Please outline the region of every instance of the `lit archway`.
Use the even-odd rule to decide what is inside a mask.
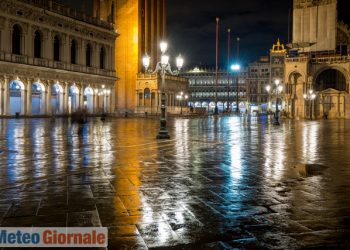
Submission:
[[[94,93],[94,92],[92,88],[90,87],[86,87],[84,91],[84,107],[89,113],[93,113],[94,109],[93,101],[94,95],[93,97]]]
[[[79,107],[79,97],[78,99],[79,92],[78,88],[74,85],[69,88],[68,106],[68,110],[70,114],[71,113],[77,111]]]
[[[32,113],[33,115],[37,115],[44,114],[45,112],[45,87],[42,83],[38,82],[36,82],[32,84]]]
[[[52,86],[52,108],[53,114],[60,114],[62,113],[63,97],[63,90],[62,86],[58,83],[57,83]]]
[[[15,115],[16,113],[23,114],[24,114],[25,109],[24,104],[24,85],[21,81],[17,80],[14,80],[10,82],[10,101],[9,110],[11,115]]]
[[[319,74],[316,79],[316,91],[323,91],[327,89],[332,89],[340,91],[347,91],[347,83],[346,78],[343,73],[336,69],[326,69]]]

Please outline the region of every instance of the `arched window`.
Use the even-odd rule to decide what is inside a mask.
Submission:
[[[21,53],[21,45],[22,33],[21,29],[19,25],[15,24],[13,27],[12,32],[12,53],[15,54],[20,55]]]
[[[54,61],[60,61],[60,38],[56,35],[54,38]]]
[[[332,88],[333,89],[340,91],[345,91],[347,90],[347,86],[346,79],[343,73],[335,69],[328,69],[324,71],[317,77],[316,82],[316,89],[317,91],[321,91]]]
[[[71,64],[76,64],[77,49],[77,45],[76,40],[73,39],[71,43]]]
[[[88,44],[86,48],[86,66],[91,67],[91,63],[92,49],[90,44]]]
[[[34,35],[34,57],[36,58],[40,58],[42,57],[41,53],[42,55],[42,37],[40,32],[38,31],[36,31]]]
[[[144,91],[144,97],[145,99],[149,99],[151,95],[150,94],[150,89],[149,88],[145,88]]]
[[[105,69],[105,49],[103,46],[100,51],[100,67],[101,69]]]

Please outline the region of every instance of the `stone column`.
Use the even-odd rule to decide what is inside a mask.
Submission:
[[[45,102],[45,107],[44,114],[52,116],[51,115],[53,114],[52,105],[52,81],[48,80],[47,81],[46,91]],[[57,103],[59,103],[59,95],[57,95]]]
[[[98,101],[97,99],[98,93],[96,93],[96,89],[94,87],[93,89],[93,93],[94,91],[93,96],[93,113],[96,114],[98,113]]]
[[[10,34],[11,33],[8,28],[8,25],[5,20],[4,26],[4,30],[3,28],[0,33],[1,45],[0,50],[4,51],[5,52],[9,52],[10,40],[9,42]]]
[[[3,98],[4,92],[4,88],[3,83],[4,85],[3,81],[0,81],[0,116],[3,115],[3,109],[4,111],[3,105],[4,107],[3,103],[4,97]]]
[[[4,78],[3,89],[3,115],[9,115],[10,109],[10,92],[9,79],[6,75]]]
[[[46,58],[50,60],[53,60],[53,46],[54,40],[53,40],[51,31],[50,30],[45,33],[47,34],[44,34],[43,43],[43,49],[44,53],[43,54],[43,58]]]
[[[114,113],[115,109],[114,111],[115,103],[115,89],[114,85],[112,85],[110,97],[110,112],[113,113]]]
[[[33,26],[29,26],[28,31],[28,35],[27,33],[26,38],[25,40],[27,45],[28,46],[24,48],[24,55],[26,55],[31,58],[34,58],[34,34],[35,30],[31,27]]]
[[[68,93],[69,95],[68,88],[68,84],[69,83],[65,82],[63,84],[63,91],[62,96],[63,94],[62,112],[63,114],[67,114],[69,113],[68,110]]]
[[[337,100],[338,104],[337,106],[338,106],[337,110],[338,108],[338,118],[342,117],[341,116],[341,104],[340,106],[341,99],[340,101],[341,97],[340,99],[341,95],[339,92],[338,97],[338,102]]]
[[[25,109],[21,111],[26,115],[31,116],[32,114],[32,85],[33,81],[31,79],[27,79],[27,83],[25,84],[25,88],[26,88],[24,92],[26,97],[24,101],[25,101]]]
[[[71,43],[69,39],[69,36],[65,35],[66,36],[62,37],[61,52],[61,61],[70,64],[70,47]]]
[[[84,87],[82,84],[81,87],[79,89],[79,105],[78,109],[80,109],[84,108]]]

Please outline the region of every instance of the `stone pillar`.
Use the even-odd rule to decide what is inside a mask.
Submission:
[[[3,109],[4,111],[3,105],[4,107],[3,103],[4,97],[3,98],[4,92],[4,82],[2,81],[0,81],[0,116],[3,115]]]
[[[3,89],[3,115],[9,115],[10,109],[10,93],[9,78],[5,76],[4,78]]]
[[[68,88],[68,83],[66,82],[64,83],[63,84],[63,91],[62,96],[63,94],[62,113],[64,114],[66,114],[70,113],[68,111],[68,97],[69,93]]]
[[[9,25],[8,20],[6,20],[4,25],[4,29],[1,31],[2,39],[1,43],[2,49],[5,53],[11,53],[12,44],[11,40],[12,30],[12,26]]]
[[[112,50],[111,53],[110,59],[109,59],[111,63],[110,67],[108,69],[114,70],[115,68],[115,62],[114,58],[115,54],[115,46],[114,46],[110,49]]]
[[[32,114],[32,85],[33,81],[31,79],[27,79],[27,83],[25,84],[25,88],[26,88],[24,92],[25,93],[25,97],[24,100],[21,97],[23,103],[23,101],[24,101],[25,109],[22,109],[22,111],[24,114],[25,115],[31,116]]]
[[[28,32],[25,42],[26,40],[27,47],[24,48],[24,55],[26,55],[31,58],[34,58],[34,34],[35,30],[31,27],[33,26],[29,26]]]
[[[98,113],[98,101],[97,96],[98,98],[98,93],[97,93],[95,88],[93,88],[94,93],[93,96],[93,113],[96,114]]]
[[[110,112],[113,113],[114,113],[115,101],[115,88],[113,84],[111,88],[110,101]]]
[[[320,96],[320,103],[318,104],[320,108],[320,116],[323,117],[324,115],[324,98],[322,94]]]
[[[136,108],[140,107],[139,106],[139,92],[140,91],[136,90]]]
[[[81,87],[79,89],[79,105],[78,109],[80,109],[84,108],[84,87],[82,84]]]
[[[69,39],[69,36],[65,35],[66,36],[62,37],[62,41],[61,50],[62,48],[61,55],[61,61],[70,64],[70,47],[71,43]]]
[[[45,94],[46,92],[45,99],[45,107],[44,114],[48,115],[52,115],[53,114],[52,105],[52,81],[49,81],[48,79],[46,89]],[[60,98],[58,93],[57,98],[57,104],[59,104],[59,100],[58,99]]]
[[[53,46],[54,40],[53,40],[51,31],[47,31],[46,35],[45,33],[44,35],[43,42],[43,49],[44,53],[43,54],[43,58],[46,58],[50,60],[53,60]]]
[[[337,100],[338,99],[337,101],[338,103],[337,107],[338,111],[337,109],[338,113],[338,118],[341,118],[341,97],[340,99],[341,95],[339,92],[338,96]]]
[[[154,106],[157,107],[158,107],[158,91],[156,91],[155,94],[155,102]]]

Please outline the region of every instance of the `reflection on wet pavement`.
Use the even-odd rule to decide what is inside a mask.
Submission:
[[[53,122],[43,119],[21,120],[0,120],[0,198],[1,226],[109,226],[109,249],[145,249],[149,248],[216,249],[244,248],[253,249],[292,249],[309,247],[342,248],[349,247],[350,223],[350,154],[350,121],[287,121],[280,127],[274,127],[265,120],[230,117],[219,118],[175,119],[170,122],[171,141],[155,141],[158,121],[150,119],[117,119],[103,123],[96,119],[80,128],[64,119]]]

